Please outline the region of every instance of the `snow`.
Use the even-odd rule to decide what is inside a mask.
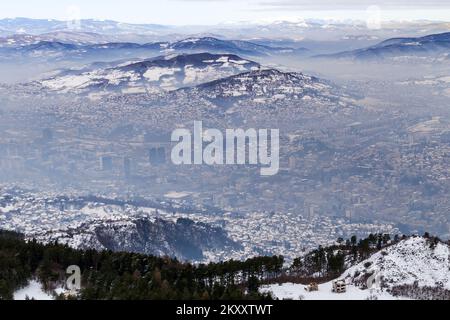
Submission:
[[[178,68],[168,68],[154,67],[149,69],[145,72],[144,77],[148,79],[150,81],[159,81],[162,76],[169,75],[173,75],[177,72],[182,71]]]
[[[383,278],[383,284],[388,287],[392,287],[402,285],[412,285],[416,282],[421,287],[427,286],[432,287],[439,286],[450,291],[450,276],[449,263],[450,249],[446,244],[438,243],[434,249],[430,248],[430,244],[426,239],[419,237],[413,237],[375,254],[365,261],[347,270],[341,278],[346,278],[355,281],[367,271],[364,265],[371,264],[371,269],[378,269]]]
[[[287,283],[280,285],[270,285],[262,287],[261,292],[266,293],[271,292],[277,299],[284,300],[367,300],[372,296],[376,296],[378,300],[398,300],[397,298],[384,291],[375,290],[373,291],[360,289],[352,285],[347,285],[347,292],[339,294],[332,292],[332,282],[329,282],[319,285],[319,291],[309,292],[305,290],[306,286],[299,284]]]
[[[132,94],[145,93],[146,91],[146,89],[142,87],[129,87],[131,88],[126,88],[122,90],[122,93],[125,94]]]
[[[444,76],[446,77],[442,77],[437,80],[439,80],[443,82],[450,83],[450,76]]]
[[[187,38],[189,39],[182,40],[178,43],[196,43],[202,39],[196,38]]]
[[[13,205],[8,205],[4,207],[2,207],[4,208],[0,207],[0,213],[9,213],[9,212],[14,210],[17,208]]]
[[[216,61],[220,63],[225,63],[229,61],[229,57],[224,56],[219,58],[216,60]]]
[[[47,80],[42,82],[42,85],[50,89],[56,90],[60,90],[66,88],[76,88],[81,87],[87,83],[91,80],[91,76],[88,74],[81,74],[83,75],[75,76],[68,76],[62,77],[55,79]]]
[[[129,79],[129,81],[138,81],[139,79],[139,75],[133,72],[123,72],[119,70],[112,70],[112,71],[104,76],[105,79],[109,81],[110,84],[114,85],[118,85],[123,81],[125,81]]]
[[[397,300],[398,298],[391,295],[388,290],[397,286],[416,284],[420,287],[434,287],[450,290],[450,275],[449,264],[450,250],[449,246],[443,243],[438,243],[433,248],[430,241],[421,237],[412,237],[392,246],[386,248],[376,253],[366,260],[348,269],[338,278],[347,282],[347,292],[340,294],[332,293],[332,282],[321,284],[318,292],[307,292],[304,285],[288,283],[280,285],[268,285],[262,287],[261,292],[272,292],[277,299],[311,300],[364,300],[375,297],[379,300]],[[381,280],[381,289],[366,289],[365,285],[369,276],[374,274],[374,270]]]
[[[29,299],[40,300],[53,300],[53,297],[42,290],[42,287],[40,283],[34,280],[32,280],[27,287],[24,288],[19,290],[14,293],[14,300],[26,300],[27,296]]]
[[[165,197],[171,199],[180,199],[185,198],[191,195],[190,193],[186,192],[170,192],[166,194]]]
[[[234,64],[243,65],[247,64],[250,62],[246,60],[236,60],[230,59],[229,62]]]

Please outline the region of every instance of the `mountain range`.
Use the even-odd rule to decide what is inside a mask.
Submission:
[[[0,20],[0,30],[3,33],[15,34],[19,33],[40,34],[58,31],[71,30],[71,28],[75,31],[90,32],[115,35],[116,34],[138,33],[154,35],[159,32],[170,31],[171,27],[155,24],[131,24],[108,20],[83,19],[76,23],[52,19],[32,19],[19,17],[17,18],[8,18]]]
[[[125,41],[129,41],[133,38],[152,39],[160,39],[176,37],[184,37],[191,35],[221,34],[229,38],[236,38],[240,35],[244,35],[248,38],[257,38],[266,37],[290,39],[315,38],[319,37],[328,41],[336,40],[337,35],[374,35],[384,37],[388,34],[427,34],[443,32],[448,29],[449,24],[445,22],[433,21],[405,21],[401,22],[391,21],[384,22],[382,30],[369,30],[363,16],[361,20],[310,19],[299,18],[291,20],[232,22],[210,26],[175,26],[155,24],[134,24],[109,20],[83,19],[73,22],[51,19],[9,18],[0,20],[0,36],[6,36],[21,33],[26,33],[35,35],[47,33],[66,31],[96,33],[109,36],[119,37]]]
[[[306,55],[309,51],[303,48],[274,47],[252,43],[248,41],[224,40],[211,37],[191,38],[173,42],[157,42],[142,44],[126,42],[103,42],[92,44],[91,34],[84,34],[79,37],[71,38],[65,33],[63,39],[70,41],[65,42],[53,36],[38,37],[21,35],[0,39],[0,61],[12,61],[30,59],[50,62],[61,61],[101,60],[102,61],[114,59],[148,57],[172,53],[199,53],[206,52],[220,54],[234,54],[246,57],[265,57],[273,55]]]
[[[437,58],[442,57],[447,59],[450,54],[450,33],[443,33],[439,34],[434,34],[422,37],[412,38],[392,38],[370,47],[366,48],[349,51],[346,51],[334,54],[316,56],[319,58],[346,59],[357,60],[383,60],[387,59],[394,60],[400,60],[410,58],[425,58],[430,57]]]

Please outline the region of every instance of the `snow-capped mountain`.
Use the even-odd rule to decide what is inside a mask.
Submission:
[[[97,91],[107,91],[125,93],[157,92],[163,90],[172,90],[183,87],[193,86],[202,83],[252,70],[259,69],[259,64],[239,57],[235,55],[225,54],[218,55],[206,53],[198,53],[200,54],[181,55],[162,57],[141,61],[118,62],[116,66],[110,67],[112,63],[98,63],[78,71],[70,70],[61,71],[57,76],[37,82],[42,88],[57,92],[90,93]]]
[[[133,58],[155,56],[159,54],[163,51],[160,43],[153,43],[146,45],[124,42],[109,42],[105,43],[100,39],[94,44],[86,44],[71,40],[65,42],[51,38],[27,36],[4,38],[0,47],[0,59],[6,62],[10,62],[19,60],[22,62],[32,62],[32,61],[53,63],[56,62],[79,62],[108,61],[120,59],[128,57]]]
[[[440,34],[436,34],[415,38],[394,38],[386,40],[376,45],[367,48],[343,52],[335,54],[317,56],[320,58],[347,59],[360,60],[381,60],[386,59],[398,61],[421,58],[431,58],[438,59],[442,56],[450,53],[450,33],[444,33]]]
[[[53,42],[60,42],[69,44],[84,45],[90,45],[102,43],[107,43],[115,41],[117,37],[111,36],[107,36],[99,34],[86,32],[56,31],[56,32],[47,33],[39,35],[23,34],[16,34],[7,36],[0,39],[0,47],[17,47],[30,45],[38,43],[42,41]]]
[[[128,57],[135,58],[170,54],[188,54],[208,52],[218,54],[233,54],[248,57],[260,57],[278,55],[304,55],[307,50],[300,48],[295,49],[284,47],[274,47],[252,43],[247,41],[221,40],[213,37],[191,38],[174,42],[154,42],[143,44],[128,42],[104,42],[109,38],[101,37],[93,44],[92,34],[83,33],[72,36],[68,33],[55,33],[47,35],[39,36],[21,35],[13,36],[0,39],[0,60],[9,61],[31,59],[50,62],[57,61],[78,61],[82,60],[101,61]]]
[[[133,24],[117,22],[118,21],[106,20],[83,19],[73,26],[66,21],[50,19],[9,18],[8,18],[0,20],[0,27],[4,32],[17,33],[42,34],[51,32],[69,30],[70,26],[76,30],[74,31],[108,34],[125,34],[130,33],[153,34],[165,31],[170,31],[170,27],[153,24]]]
[[[158,256],[170,256],[181,260],[202,261],[206,252],[211,251],[223,251],[235,249],[240,249],[239,245],[231,240],[224,230],[210,225],[185,219],[179,219],[175,222],[159,219],[152,220],[140,218],[142,219],[126,219],[122,220],[89,222],[66,230],[48,232],[32,236],[39,241],[45,243],[57,241],[62,244],[66,244],[73,248],[82,249],[110,250],[118,252],[132,252]]]
[[[218,53],[230,53],[247,56],[261,56],[287,54],[293,54],[300,51],[300,49],[295,50],[288,47],[274,47],[252,43],[248,41],[228,40],[222,40],[212,37],[204,37],[202,38],[190,38],[173,43],[168,46],[168,49],[177,51],[178,52],[205,52],[203,51]]]

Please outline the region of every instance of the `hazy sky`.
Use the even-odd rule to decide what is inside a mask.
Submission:
[[[245,21],[269,21],[286,19],[291,20],[305,18],[364,19],[364,15],[368,7],[376,5],[381,9],[381,18],[387,20],[410,20],[425,19],[450,21],[450,0],[57,0],[44,0],[34,1],[16,0],[8,1],[2,0],[0,18],[27,17],[35,18],[68,19],[79,13],[81,18],[109,19],[126,22],[169,24],[175,25],[196,24],[214,24],[226,22]]]

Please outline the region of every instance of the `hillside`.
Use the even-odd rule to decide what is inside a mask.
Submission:
[[[181,263],[177,260],[133,253],[89,250],[76,250],[57,243],[40,244],[35,241],[24,241],[24,236],[17,233],[0,230],[0,300],[24,299],[27,294],[31,294],[38,299],[64,299],[66,275],[67,266],[77,265],[81,269],[82,287],[71,299],[90,300],[198,300],[263,299],[271,297],[257,293],[259,277],[278,276],[284,263],[282,257],[265,257],[250,259],[246,261],[232,261],[214,264],[193,265],[189,263]]]
[[[57,243],[40,244],[35,241],[24,241],[24,235],[0,230],[0,276],[4,279],[0,283],[0,299],[24,298],[30,292],[42,298],[64,298],[54,292],[64,292],[65,268],[76,263],[82,270],[83,286],[76,298],[89,300],[94,299],[194,299],[265,298],[319,300],[337,300],[450,299],[449,245],[431,237],[405,237],[392,240],[374,235],[356,242],[354,237],[344,244],[340,239],[337,245],[313,251],[296,260],[288,269],[283,257],[258,257],[242,261],[230,261],[197,265],[182,263],[172,259],[134,253],[90,250],[76,250]],[[346,293],[335,293],[331,291],[335,279],[346,281]],[[305,283],[319,282],[318,291],[308,292]],[[285,280],[289,277],[297,279],[296,284]],[[106,284],[99,287],[98,280]],[[314,265],[317,269],[307,269]]]
[[[81,224],[80,226],[59,231],[50,231],[32,236],[43,243],[57,242],[62,244],[66,244],[75,249],[82,249],[109,250],[117,252],[131,252],[159,256],[168,256],[184,261],[203,261],[204,253],[210,251],[225,251],[241,248],[238,244],[229,239],[227,233],[222,229],[202,223],[196,223],[187,219],[178,219],[175,223],[161,219],[150,220],[142,219],[126,219],[115,221],[93,221]]]
[[[305,285],[300,284],[286,283],[279,285],[270,285],[263,287],[262,292],[272,292],[274,296],[281,299],[356,300],[377,299],[381,300],[402,299],[415,299],[419,300],[438,299],[448,299],[450,295],[450,271],[449,267],[450,251],[449,245],[434,238],[416,237],[411,237],[392,244],[387,244],[369,257],[355,264],[354,253],[346,252],[344,248],[340,253],[334,249],[336,255],[342,254],[342,265],[349,268],[335,279],[344,280],[347,285],[347,292],[340,294],[331,292],[332,286],[332,281],[328,281],[319,285],[319,292],[308,292]],[[310,259],[306,257],[304,261]]]
[[[366,287],[367,278],[377,271],[381,277],[381,287],[390,292],[397,295],[406,295],[411,296],[414,287],[424,290],[424,294],[422,298],[439,298],[440,294],[449,296],[450,292],[450,249],[449,245],[435,240],[419,237],[412,237],[393,246],[382,250],[373,255],[368,259],[351,268],[344,273],[341,277],[349,283],[359,287]],[[434,288],[434,294],[426,293],[429,288]]]
[[[226,54],[217,55],[208,53],[198,53],[200,54],[179,55],[163,57],[159,57],[141,61],[120,61],[114,66],[110,64],[93,64],[78,71],[74,70],[61,70],[53,77],[36,82],[35,84],[45,90],[60,93],[73,93],[86,94],[98,92],[121,93],[134,93],[157,92],[177,89],[178,88],[191,86],[259,68],[259,64],[243,59],[236,55]]]

